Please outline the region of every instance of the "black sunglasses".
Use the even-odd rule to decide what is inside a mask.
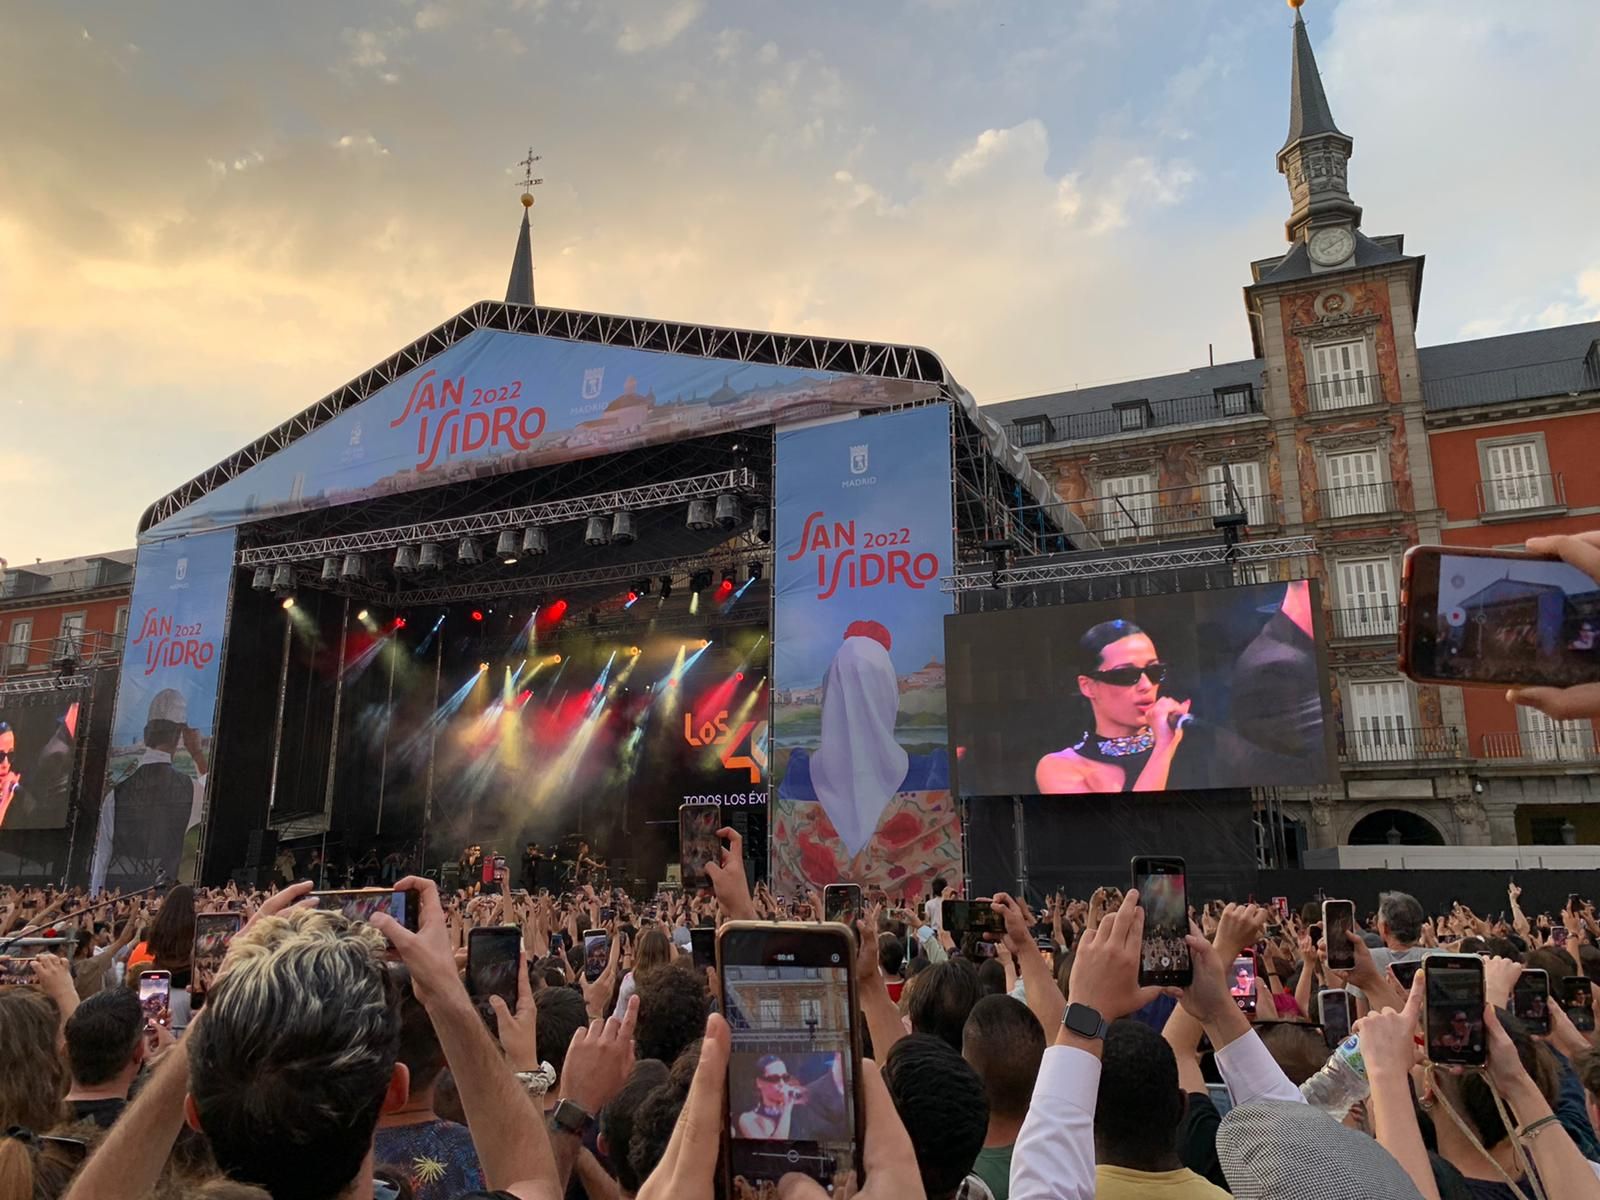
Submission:
[[[1142,674],[1154,685],[1160,685],[1168,675],[1168,664],[1157,661],[1142,666],[1127,666],[1086,672],[1091,678],[1116,686],[1131,686],[1137,683]]]
[[[0,749],[0,759],[11,760],[14,758],[14,751],[7,749]]]

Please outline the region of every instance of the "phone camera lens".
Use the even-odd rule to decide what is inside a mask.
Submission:
[[[840,961],[840,955],[836,953],[831,956],[831,960],[833,964],[837,965]]]

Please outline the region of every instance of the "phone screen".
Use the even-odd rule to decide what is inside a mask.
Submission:
[[[715,949],[716,931],[714,926],[691,927],[690,932],[693,965],[697,968],[715,967],[716,963]]]
[[[1417,973],[1421,968],[1423,963],[1419,960],[1413,961],[1395,961],[1390,963],[1390,969],[1399,984],[1409,992]]]
[[[604,971],[608,963],[610,950],[610,938],[605,930],[591,929],[583,932],[584,968],[585,978],[591,982],[597,980]]]
[[[518,993],[517,969],[522,941],[521,931],[516,925],[473,929],[468,933],[467,990],[471,996],[486,998],[498,994],[512,1012],[516,1009]]]
[[[1567,976],[1563,980],[1564,1007],[1575,1028],[1583,1032],[1593,1032],[1595,1028],[1595,1019],[1592,1004],[1592,990],[1588,978],[1580,976]]]
[[[1537,685],[1563,687],[1600,680],[1600,586],[1582,570],[1565,562],[1513,552],[1467,554],[1414,549],[1407,553],[1404,651],[1408,672],[1413,678],[1501,685]]]
[[[853,940],[841,926],[804,928],[735,922],[720,930],[720,965],[724,1003],[732,1034],[727,1093],[729,1195],[761,1192],[761,1184],[797,1171],[831,1190],[837,1176],[859,1171],[861,1112],[858,1089],[859,1053],[852,1016],[856,1009]]]
[[[1525,969],[1515,982],[1511,999],[1511,1012],[1528,1026],[1530,1032],[1537,1035],[1548,1035],[1552,1026],[1549,1009],[1550,985],[1547,971],[1540,969]]]
[[[1253,955],[1243,955],[1234,959],[1230,972],[1230,992],[1241,1011],[1251,1015],[1256,1012],[1257,998],[1256,986],[1257,980],[1256,961]]]
[[[36,981],[33,958],[21,956],[0,956],[0,986],[11,986],[31,984]]]
[[[192,974],[194,991],[207,991],[234,935],[242,926],[242,916],[237,913],[209,913],[195,915],[195,936],[192,955]]]
[[[1188,931],[1185,862],[1180,858],[1137,857],[1132,863],[1132,886],[1138,890],[1145,913],[1139,980],[1141,986],[1186,986],[1192,981],[1192,966],[1185,936]]]
[[[1325,1042],[1331,1050],[1350,1035],[1351,1025],[1350,995],[1342,989],[1326,989],[1318,993],[1319,1020],[1323,1027]]]
[[[144,972],[139,978],[138,991],[140,1004],[145,1014],[147,1027],[159,1023],[165,1025],[169,1020],[171,980],[169,971]]]
[[[1479,1066],[1487,1061],[1483,1017],[1485,998],[1482,960],[1474,955],[1430,954],[1425,963],[1425,1024],[1428,1059],[1434,1063]]]
[[[1004,916],[994,911],[989,900],[972,901],[949,899],[942,902],[941,911],[941,923],[953,938],[959,939],[968,933],[979,934],[1005,934]]]
[[[832,884],[824,887],[824,920],[844,924],[854,930],[856,918],[860,915],[862,908],[862,895],[860,886],[853,884]]]
[[[1325,933],[1326,965],[1333,970],[1352,970],[1355,965],[1355,951],[1348,938],[1354,927],[1354,903],[1347,900],[1326,900],[1323,904],[1323,924]]]
[[[679,808],[680,858],[683,889],[687,892],[710,889],[710,877],[705,868],[706,863],[720,861],[721,843],[716,831],[722,827],[720,805],[686,804]]]
[[[416,893],[382,889],[343,889],[312,892],[320,909],[341,911],[347,918],[356,921],[366,921],[377,912],[386,912],[408,929],[416,930]]]

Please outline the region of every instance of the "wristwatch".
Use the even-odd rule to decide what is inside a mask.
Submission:
[[[549,1129],[553,1132],[561,1132],[570,1134],[581,1139],[595,1122],[596,1118],[572,1100],[563,1098],[551,1112],[548,1118]]]
[[[1066,1029],[1079,1036],[1103,1041],[1109,1028],[1109,1024],[1095,1008],[1079,1003],[1073,1003],[1068,1006],[1063,1023]]]

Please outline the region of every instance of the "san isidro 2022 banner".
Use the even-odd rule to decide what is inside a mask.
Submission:
[[[893,896],[922,891],[938,876],[954,880],[961,874],[960,816],[951,791],[945,695],[944,620],[953,602],[938,586],[952,559],[951,412],[942,403],[779,431],[776,438],[772,765],[777,786],[772,827],[772,874],[777,885],[817,887],[841,881],[886,890]]]
[[[228,528],[149,542],[139,548],[107,770],[108,790],[102,799],[91,868],[91,886],[145,886],[161,875],[170,882],[192,880],[198,852],[199,825],[204,806],[211,741],[219,687],[225,624],[234,576],[235,530]]]

